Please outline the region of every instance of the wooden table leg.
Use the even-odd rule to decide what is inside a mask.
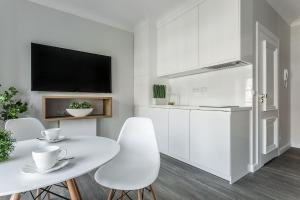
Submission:
[[[112,188],[109,192],[107,200],[112,200],[114,195],[114,191],[115,192]]]
[[[121,195],[120,200],[124,200],[125,195],[125,191],[121,191]]]
[[[81,200],[80,193],[76,186],[76,185],[73,179],[68,180],[66,181],[67,185],[70,195],[71,200]]]
[[[17,194],[13,194],[10,199],[11,200],[20,200],[21,195],[19,194],[21,193],[15,193]]]
[[[142,200],[143,199],[142,196],[142,191],[140,190],[137,191],[138,195],[138,200]]]
[[[82,197],[79,189],[77,183],[75,179],[72,179],[73,181],[79,196],[80,200],[82,200]]]

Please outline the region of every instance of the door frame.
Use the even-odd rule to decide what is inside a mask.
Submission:
[[[267,28],[259,22],[257,20],[256,25],[256,40],[256,47],[255,45],[256,50],[255,54],[256,56],[255,60],[256,64],[255,75],[255,94],[254,98],[255,106],[255,123],[254,127],[255,133],[255,144],[251,144],[257,147],[252,149],[252,150],[255,156],[255,160],[253,168],[251,171],[255,171],[262,167],[265,163],[262,163],[262,159],[263,147],[262,149],[263,138],[262,131],[260,131],[260,125],[262,126],[264,125],[259,123],[260,117],[259,113],[260,111],[259,106],[260,108],[259,95],[259,87],[262,87],[263,83],[259,84],[260,83],[259,76],[259,33],[261,32],[276,41],[278,48],[277,72],[276,73],[277,77],[277,81],[274,85],[275,88],[276,86],[277,96],[278,100],[277,98],[278,103],[277,107],[278,111],[278,115],[277,119],[278,121],[278,125],[276,128],[278,129],[277,138],[279,144],[279,121],[280,117],[279,96],[279,61],[280,43],[280,39],[273,33]],[[278,156],[279,154],[279,148],[278,146],[277,155]]]

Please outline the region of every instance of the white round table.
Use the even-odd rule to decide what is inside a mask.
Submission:
[[[20,193],[46,187],[48,186],[66,181],[70,192],[71,199],[80,199],[76,193],[76,192],[80,195],[79,191],[76,191],[76,182],[73,179],[87,173],[109,161],[117,155],[120,149],[119,143],[118,145],[116,141],[106,138],[100,137],[73,137],[61,142],[51,144],[44,141],[40,141],[36,139],[17,142],[15,150],[12,155],[10,160],[0,163],[0,196],[14,194],[11,199],[19,199]],[[23,166],[29,163],[33,163],[31,155],[32,150],[40,146],[44,146],[45,145],[56,145],[67,150],[67,157],[74,157],[74,159],[70,160],[67,166],[59,170],[46,174],[25,174],[21,172]]]

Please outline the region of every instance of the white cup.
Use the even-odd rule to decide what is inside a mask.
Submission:
[[[60,134],[61,129],[59,128],[53,128],[51,129],[47,129],[43,131],[41,131],[41,133],[46,139],[50,141],[58,139]]]
[[[42,147],[38,148],[33,151],[32,152],[32,156],[38,170],[43,171],[50,169],[55,165],[58,161],[66,156],[66,150],[61,149],[59,146],[48,146],[46,147]]]

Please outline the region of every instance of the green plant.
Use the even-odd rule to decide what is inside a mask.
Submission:
[[[165,98],[166,96],[166,86],[164,85],[153,85],[153,98]]]
[[[27,111],[27,104],[26,102],[22,102],[20,99],[16,99],[16,94],[17,96],[18,92],[15,87],[10,87],[10,88],[2,93],[0,93],[0,107],[1,105],[0,120],[1,120],[5,121],[10,119],[14,119],[18,118],[18,115]],[[1,88],[1,84],[0,86]]]
[[[88,109],[92,107],[90,103],[86,102],[81,103],[77,102],[73,102],[69,105],[69,109]]]
[[[14,147],[15,139],[12,138],[12,133],[10,131],[2,130],[0,128],[0,162],[10,159],[9,158],[10,153],[14,150],[15,146]]]

